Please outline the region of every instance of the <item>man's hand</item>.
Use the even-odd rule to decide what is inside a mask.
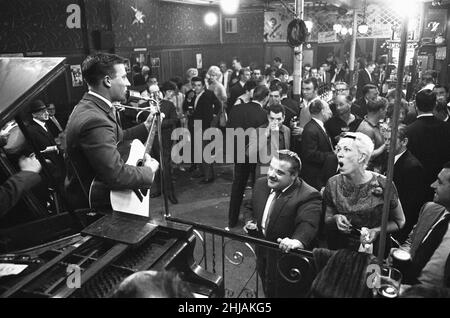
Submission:
[[[282,251],[287,253],[288,252],[293,249],[302,249],[305,247],[304,246],[299,240],[295,239],[285,238],[283,239],[279,238],[277,240],[278,244],[279,242],[279,247]]]
[[[158,111],[157,107],[152,105],[151,107],[150,105],[150,113],[145,122],[144,123],[144,124],[149,132],[154,116]],[[160,114],[162,121],[165,117],[165,114],[163,113]]]
[[[258,230],[257,225],[254,221],[246,221],[248,222],[244,225],[243,229],[246,234],[249,234],[248,230],[249,231],[256,231]]]
[[[341,214],[337,214],[334,216],[338,230],[345,233],[350,233],[351,231],[351,224],[345,216]]]
[[[41,171],[41,167],[42,168],[40,163],[33,154],[32,156],[28,157],[21,157],[19,160],[19,166],[22,171],[27,171],[31,172],[38,173]]]
[[[151,168],[152,172],[154,173],[159,169],[159,165],[158,161],[151,157],[149,154],[145,154],[145,157],[144,166]]]
[[[295,136],[299,136],[302,135],[303,130],[304,129],[300,127],[296,127],[291,130],[291,134]]]

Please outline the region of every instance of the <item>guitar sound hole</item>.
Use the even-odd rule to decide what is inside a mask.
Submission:
[[[139,160],[136,165],[138,167],[142,167],[144,164],[143,160]]]

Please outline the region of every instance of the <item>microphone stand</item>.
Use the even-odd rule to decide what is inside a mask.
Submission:
[[[165,185],[165,170],[166,168],[164,164],[163,154],[163,150],[161,122],[161,114],[159,110],[156,114],[157,118],[156,120],[158,137],[159,149],[160,165],[160,169],[161,189],[162,193],[164,202],[164,215],[162,215],[163,219],[170,216],[170,213],[168,207],[168,200]]]

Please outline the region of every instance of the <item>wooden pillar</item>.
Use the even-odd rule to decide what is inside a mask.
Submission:
[[[390,143],[390,149],[395,149],[396,145],[398,125],[400,110],[400,104],[402,96],[403,82],[407,46],[408,28],[408,16],[404,15],[402,24],[401,43],[399,57],[397,78],[396,95],[395,104],[392,122],[392,127]],[[378,253],[378,259],[381,263],[384,258],[384,252],[386,244],[387,234],[387,226],[390,209],[390,200],[392,196],[392,187],[395,151],[389,151],[388,164],[387,181],[384,193],[384,202],[382,219],[380,237],[380,241]]]

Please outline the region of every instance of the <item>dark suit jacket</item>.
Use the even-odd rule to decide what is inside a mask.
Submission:
[[[284,106],[285,110],[285,119],[283,124],[288,127],[290,127],[290,122],[292,118],[296,116],[299,117],[300,115],[300,103],[297,101],[293,99],[289,98],[285,98],[281,100],[281,104]]]
[[[211,127],[211,123],[213,116],[218,114],[221,109],[221,105],[222,105],[220,101],[213,92],[209,90],[205,90],[198,100],[196,107],[193,113],[193,120],[202,120],[202,129],[204,130]],[[195,97],[194,102],[195,104]]]
[[[374,83],[371,80],[369,75],[365,69],[361,69],[358,73],[357,89],[356,96],[357,99],[363,97],[362,88],[367,84]]]
[[[250,102],[245,104],[241,104],[234,106],[230,113],[228,121],[227,126],[231,128],[242,128],[245,130],[251,127],[256,128],[268,122],[267,116],[267,112],[258,104],[254,102]]]
[[[319,192],[302,180],[298,178],[291,187],[281,194],[277,200],[271,214],[266,231],[265,239],[276,242],[278,238],[283,238],[287,237],[299,240],[307,248],[311,248],[313,241],[317,235],[321,211],[322,200]],[[252,210],[245,210],[245,215],[246,221],[252,220],[256,222],[261,236],[261,223],[265,206],[271,190],[267,184],[267,178],[264,177],[257,180],[254,187],[252,197]]]
[[[88,193],[92,180],[96,177],[112,189],[124,189],[147,188],[151,185],[153,178],[152,170],[147,167],[138,167],[127,165],[123,161],[117,148],[118,144],[126,140],[140,139],[144,143],[148,133],[144,124],[122,131],[115,118],[113,111],[105,102],[87,92],[75,107],[70,117],[66,128],[67,154],[70,161],[76,169],[85,189]],[[70,193],[70,201],[74,208],[89,208],[88,200],[85,196],[71,164],[67,163],[67,175],[65,183],[67,193]]]
[[[426,186],[424,180],[424,170],[422,164],[407,150],[397,161],[394,166],[394,173],[393,180],[398,192],[399,198],[405,215],[406,221],[405,226],[399,231],[392,235],[401,242],[405,241],[417,221],[420,210],[425,201],[424,196]]]
[[[342,69],[336,74],[335,81],[336,82],[349,82],[349,77],[346,71],[347,70]],[[334,77],[334,74],[333,75]]]
[[[30,132],[30,137],[40,150],[43,150],[50,146],[56,146],[54,138],[52,134],[44,129],[37,123],[33,120],[31,120],[28,128],[29,134]],[[53,175],[58,178],[64,175],[64,165],[62,157],[55,152],[51,152],[43,154],[44,158],[49,159],[54,166],[52,169],[56,168],[58,171],[52,170],[55,174]]]
[[[5,182],[0,187],[0,217],[4,216],[20,199],[25,191],[30,189],[41,181],[41,176],[37,173],[26,171],[20,171],[12,176]]]
[[[301,173],[303,179],[309,184],[318,190],[325,185],[328,179],[336,173],[337,167],[337,159],[332,147],[331,141],[325,132],[313,118],[312,120],[305,125],[302,135],[301,148],[301,158],[303,166]]]
[[[402,247],[408,247],[412,258],[414,258],[415,253],[425,237],[428,232],[445,211],[446,209],[442,206],[433,202],[429,202],[424,204],[420,212],[419,217],[417,223],[409,235],[407,240]],[[450,254],[446,262],[444,272],[444,284],[446,287],[450,287]]]
[[[228,112],[230,112],[234,106],[235,103],[238,97],[242,95],[246,92],[244,88],[241,85],[239,81],[232,86],[231,86],[229,91],[230,93],[230,97],[228,100]]]
[[[367,116],[367,103],[365,98],[363,97],[354,102],[351,107],[351,113],[363,119],[366,114]]]
[[[446,162],[450,160],[450,130],[445,122],[439,120],[433,116],[427,117],[420,117],[414,122],[407,127],[408,144],[408,148],[411,152],[421,163],[425,171],[425,182],[427,186],[426,197],[425,196],[426,201],[430,201],[433,199],[434,193],[430,186],[436,179],[438,174]]]

